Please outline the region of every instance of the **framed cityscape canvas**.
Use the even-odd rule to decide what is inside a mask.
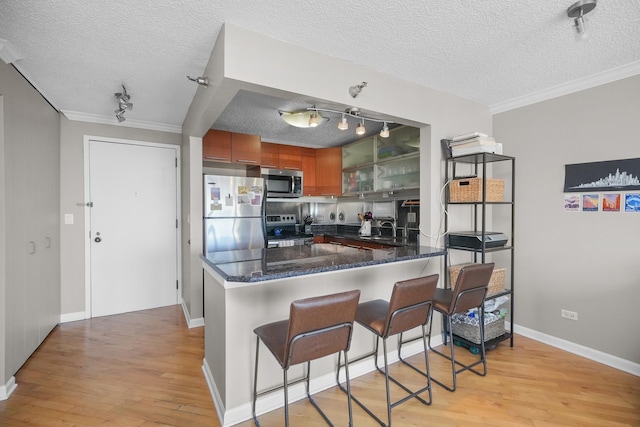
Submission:
[[[565,177],[564,192],[579,192],[608,191],[619,191],[640,190],[640,158],[629,159],[565,165]]]

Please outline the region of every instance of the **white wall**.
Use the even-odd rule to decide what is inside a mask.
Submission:
[[[123,126],[98,124],[69,120],[61,115],[61,184],[60,206],[62,218],[66,214],[74,214],[74,225],[61,224],[61,312],[64,319],[76,320],[84,317],[85,307],[85,218],[86,208],[78,205],[85,202],[84,197],[84,136],[88,135],[151,142],[181,145],[181,135],[172,133],[132,128]]]
[[[564,165],[640,157],[640,75],[496,115],[494,115],[494,137],[504,144],[504,153],[516,157],[516,247],[515,252],[516,324],[539,332],[640,364],[640,318],[638,314],[640,299],[640,277],[637,270],[640,257],[640,213],[582,212],[564,212],[563,199]],[[561,318],[560,309],[578,312],[578,322]]]

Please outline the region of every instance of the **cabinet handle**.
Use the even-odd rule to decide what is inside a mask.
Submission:
[[[208,156],[203,157],[208,160],[223,160],[227,161],[229,160],[225,157],[220,157]]]
[[[300,170],[300,168],[294,167],[284,166],[283,169],[288,170]]]
[[[242,159],[238,159],[237,162],[242,163],[257,163],[257,161],[255,160]]]
[[[277,165],[260,165],[264,168],[277,169]]]
[[[340,244],[342,243],[333,241],[328,243],[331,243],[329,244],[336,245],[342,245]]]
[[[29,247],[28,250],[28,254],[35,254],[36,252],[36,242],[34,241],[29,241],[28,243]]]
[[[355,245],[348,244],[345,246],[358,249],[360,249],[363,247]]]

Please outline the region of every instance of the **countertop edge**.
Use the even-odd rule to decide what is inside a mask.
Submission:
[[[428,252],[418,254],[398,256],[394,258],[390,258],[341,264],[321,267],[311,268],[303,270],[293,270],[289,272],[269,275],[243,276],[232,276],[227,274],[217,267],[217,265],[209,260],[202,253],[200,256],[204,266],[208,266],[222,279],[226,282],[244,283],[247,284],[307,275],[348,269],[399,262],[443,256],[447,249],[421,246],[421,248],[426,248]]]

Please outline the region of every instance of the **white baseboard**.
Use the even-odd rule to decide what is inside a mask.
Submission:
[[[524,327],[518,325],[514,325],[514,332],[521,335],[543,343],[594,361],[611,367],[640,377],[640,364],[624,359],[587,347],[562,339],[555,337]]]
[[[12,376],[5,385],[0,386],[0,401],[7,400],[13,392],[17,387],[18,386],[15,382],[15,378],[16,377]]]
[[[184,314],[186,322],[189,328],[201,327],[204,326],[204,317],[193,319],[190,318],[190,314],[186,306],[184,299],[182,299],[181,304]]]
[[[81,312],[69,313],[61,314],[60,317],[60,323],[75,322],[73,321],[85,320],[87,319],[86,314],[87,313],[83,311]]]
[[[232,408],[225,409],[206,360],[204,358],[202,368],[222,427],[229,427],[251,419],[252,415],[252,403],[248,402]],[[284,406],[284,397],[282,392],[278,393],[274,392],[258,400],[256,404],[256,412],[258,416]],[[336,386],[335,374],[331,373],[312,379],[310,383],[310,393],[315,394],[332,387]],[[351,380],[375,370],[373,358],[368,358],[356,363],[349,363],[349,372]],[[305,384],[301,383],[289,387],[289,399],[290,403],[306,398]],[[423,351],[422,341],[418,340],[403,346],[403,357],[409,357]],[[387,354],[389,365],[399,360],[395,349]],[[442,345],[442,339],[440,335],[432,340],[432,346]],[[340,382],[345,382],[345,374],[343,369],[340,376]],[[350,355],[354,359],[358,356]]]

